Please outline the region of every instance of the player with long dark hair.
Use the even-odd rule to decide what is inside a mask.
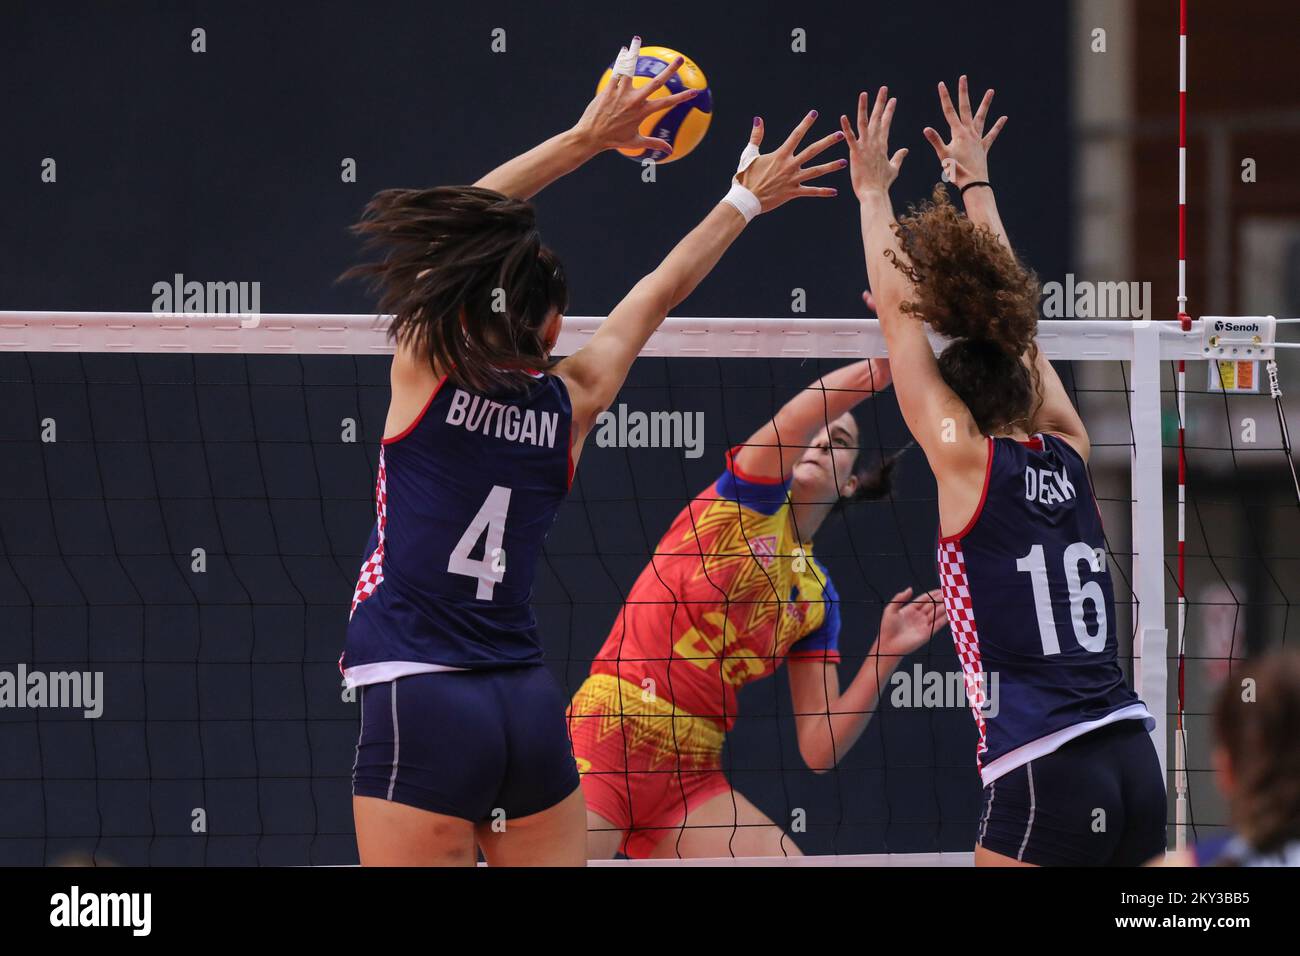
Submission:
[[[582,350],[558,362],[551,359],[569,297],[559,258],[542,243],[530,196],[607,148],[670,145],[637,134],[646,116],[695,95],[688,90],[648,102],[649,95],[671,81],[681,59],[637,90],[628,70],[600,90],[574,128],[513,159],[472,185],[390,190],[375,195],[356,229],[379,258],[350,272],[375,282],[397,346],[391,373],[392,394],[378,468],[375,522],[353,602],[341,668],[349,686],[362,686],[362,725],[354,770],[354,817],[362,864],[474,864],[477,844],[490,864],[583,864],[586,818],[564,719],[564,696],[542,663],[541,641],[529,600],[542,543],[569,488],[585,440],[600,413],[611,404],[637,354],[668,313],[707,275],[752,217],[799,196],[833,196],[834,190],[805,183],[845,164],[804,165],[843,137],[838,132],[799,149],[817,114],[810,112],[776,151],[758,155],[764,127],[758,118],[730,193],[621,301]]]
[[[924,644],[944,622],[936,591],[914,596],[911,587],[893,596],[884,611],[876,644],[843,685],[840,679],[840,599],[827,568],[813,556],[813,539],[831,514],[853,501],[887,496],[899,452],[879,460],[867,453],[855,407],[889,386],[890,372],[886,361],[868,359],[832,371],[791,398],[745,442],[728,452],[723,474],[686,505],[655,546],[650,562],[638,577],[570,707],[570,725],[586,795],[592,857],[699,857],[800,855],[788,832],[733,786],[723,767],[723,742],[737,719],[737,692],[787,665],[799,753],[812,770],[825,773],[841,760],[864,730],[898,661]]]

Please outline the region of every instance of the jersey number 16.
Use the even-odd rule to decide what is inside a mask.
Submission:
[[[1107,638],[1107,613],[1103,589],[1098,581],[1081,582],[1080,565],[1085,562],[1094,573],[1102,570],[1097,552],[1087,542],[1075,542],[1064,550],[1063,571],[1068,590],[1071,622],[1077,642],[1087,651],[1098,652],[1104,649]],[[1035,544],[1028,554],[1018,559],[1016,565],[1018,571],[1030,574],[1040,636],[1044,655],[1060,654],[1060,649],[1043,545]],[[1090,630],[1084,617],[1085,602],[1092,602],[1096,620],[1095,630]]]

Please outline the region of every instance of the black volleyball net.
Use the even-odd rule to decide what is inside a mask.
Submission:
[[[119,314],[5,313],[0,330],[0,803],[0,864],[329,865],[356,862],[349,794],[359,708],[337,672],[349,606],[374,514],[375,465],[388,402],[387,345],[371,316],[202,317]],[[1295,636],[1296,505],[1277,422],[1260,413],[1247,449],[1238,421],[1259,399],[1207,388],[1184,395],[1187,420],[1230,424],[1188,428],[1186,611],[1178,625],[1173,540],[1177,405],[1169,362],[1200,357],[1200,334],[1120,322],[1044,322],[1039,342],[1058,365],[1094,438],[1093,479],[1104,516],[1124,669],[1162,722],[1155,735],[1170,774],[1170,825],[1210,830],[1225,823],[1209,764],[1208,697],[1238,659]],[[885,351],[875,322],[840,320],[672,319],[650,344],[619,397],[604,437],[589,438],[571,494],[548,541],[534,597],[549,666],[570,694],[580,688],[630,589],[676,514],[723,473],[725,451],[745,440],[789,398],[833,368]],[[801,757],[786,670],[742,686],[720,765],[732,787],[786,832],[790,862],[968,864],[981,794],[974,759],[976,734],[950,635],[944,630],[896,670],[861,736],[828,772],[814,773]],[[834,579],[841,603],[841,685],[869,661],[883,609],[898,590],[936,587],[934,481],[915,449],[902,457],[892,496],[834,513],[817,535],[816,556]],[[909,444],[892,392],[860,405],[862,454],[881,458]],[[716,857],[732,859],[744,819],[721,825]],[[578,348],[597,320],[569,319],[560,351]],[[689,820],[660,835],[670,863]],[[1188,818],[1177,819],[1175,771],[1184,773]],[[1181,698],[1186,738],[1181,769],[1174,759]]]

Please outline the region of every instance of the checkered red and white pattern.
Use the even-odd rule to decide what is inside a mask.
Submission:
[[[984,710],[986,702],[986,676],[983,672],[979,646],[979,640],[963,553],[958,541],[939,543],[937,554],[938,570],[949,623],[956,651],[963,669],[966,691],[978,729],[977,766],[987,749]]]
[[[387,508],[386,495],[386,471],[384,450],[381,446],[379,458],[377,480],[375,493],[377,524],[377,546],[373,553],[363,563],[353,597],[349,619],[360,604],[369,597],[383,580],[383,563],[385,548],[385,539]]]

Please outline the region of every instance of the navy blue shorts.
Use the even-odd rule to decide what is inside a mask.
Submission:
[[[504,812],[507,818],[524,817],[552,807],[580,787],[565,720],[566,698],[545,666],[528,666],[503,669],[415,674],[386,683],[364,686],[361,696],[362,722],[353,774],[353,794],[384,799],[480,823]]]
[[[1154,746],[1141,720],[1120,720],[1073,739],[1054,752],[1007,773],[984,788],[977,843],[1004,856],[1042,866],[1138,866],[1166,851],[1166,792]]]

